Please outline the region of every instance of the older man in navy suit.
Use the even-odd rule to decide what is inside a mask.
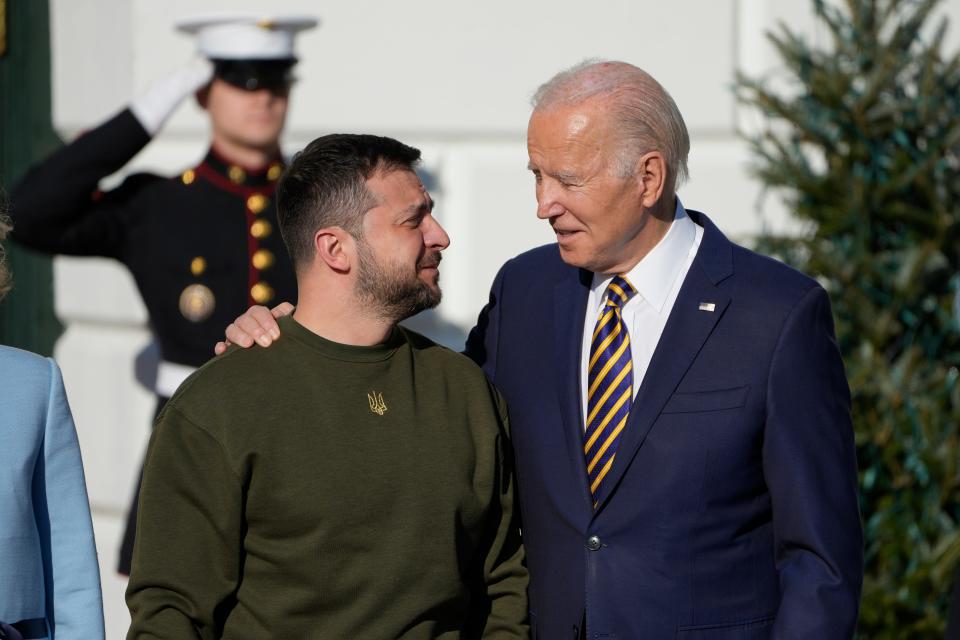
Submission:
[[[531,629],[539,638],[674,639],[850,638],[854,634],[862,579],[862,542],[849,392],[835,340],[828,295],[815,281],[777,262],[730,243],[705,214],[685,209],[675,193],[685,175],[689,142],[682,116],[668,93],[648,74],[624,62],[588,63],[557,75],[537,92],[528,129],[529,167],[535,179],[539,216],[553,226],[558,242],[517,256],[502,267],[466,349],[508,399],[530,579]],[[228,332],[230,340],[269,342],[273,326],[265,309],[241,317]]]

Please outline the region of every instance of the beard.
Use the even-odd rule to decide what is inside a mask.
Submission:
[[[420,279],[419,274],[421,268],[438,266],[443,256],[438,252],[427,253],[419,259],[413,270],[399,261],[378,261],[369,246],[361,240],[358,244],[360,258],[357,279],[357,295],[378,317],[397,322],[412,316],[424,310],[436,307],[440,303],[442,295],[437,283],[431,285]]]

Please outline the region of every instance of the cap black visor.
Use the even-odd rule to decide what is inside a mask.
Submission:
[[[253,91],[261,89],[269,89],[274,90],[288,88],[293,79],[291,71],[297,59],[261,60],[222,60],[213,60],[215,77],[244,90]]]

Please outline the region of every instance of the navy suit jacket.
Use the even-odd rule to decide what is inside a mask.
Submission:
[[[556,244],[534,249],[507,262],[494,281],[489,301],[468,339],[467,351],[508,399],[530,583],[531,625],[535,639],[576,638],[585,615],[586,637],[610,640],[810,638],[825,640],[853,637],[862,580],[862,540],[849,392],[835,338],[827,294],[814,280],[780,263],[730,243],[703,213],[687,212],[705,232],[635,400],[599,507],[592,509],[582,448],[580,354],[586,302],[592,274],[563,263]]]

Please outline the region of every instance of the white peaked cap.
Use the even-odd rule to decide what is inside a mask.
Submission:
[[[244,13],[219,13],[201,15],[179,20],[174,24],[178,30],[197,37],[197,50],[204,56],[211,59],[243,60],[250,59],[285,59],[294,58],[294,37],[300,31],[310,29],[318,25],[320,21],[312,16],[300,15],[279,15]]]

